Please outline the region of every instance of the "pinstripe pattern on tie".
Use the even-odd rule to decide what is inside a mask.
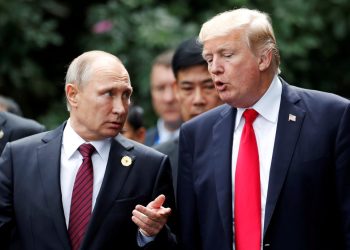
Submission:
[[[79,169],[75,179],[72,195],[68,231],[70,238],[72,250],[78,250],[86,231],[86,229],[90,219],[92,210],[92,203],[93,181],[93,170],[91,156],[95,150],[94,146],[90,144],[82,144],[78,149],[83,157],[83,161]]]

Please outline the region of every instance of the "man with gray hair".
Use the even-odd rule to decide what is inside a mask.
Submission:
[[[225,104],[183,124],[180,131],[179,146],[179,164],[177,196],[180,228],[179,242],[181,249],[188,250],[311,250],[350,250],[350,101],[333,94],[299,88],[290,85],[278,76],[280,60],[275,37],[268,15],[259,11],[242,8],[219,14],[203,24],[198,39],[203,45],[203,57],[208,63],[208,68],[220,97]]]
[[[0,159],[0,241],[1,249],[8,249],[9,244],[19,245],[21,250],[70,249],[74,250],[115,249],[121,247],[125,249],[174,249],[176,242],[171,230],[173,217],[169,214],[174,207],[174,201],[170,166],[168,157],[152,149],[132,141],[119,134],[127,116],[132,88],[128,72],[117,57],[102,51],[90,51],[78,56],[69,66],[66,78],[65,92],[70,115],[68,120],[54,130],[29,137],[7,144]],[[14,228],[16,233],[13,238],[8,237]]]

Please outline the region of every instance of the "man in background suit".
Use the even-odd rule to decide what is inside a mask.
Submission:
[[[179,143],[178,208],[180,228],[179,243],[181,249],[190,250],[283,250],[350,250],[350,101],[335,95],[291,86],[279,77],[279,54],[270,21],[267,15],[261,12],[242,8],[219,14],[203,24],[198,38],[203,45],[203,55],[221,99],[227,103],[190,120],[181,127]],[[245,142],[241,137],[247,131],[255,131],[245,138],[255,138],[256,143],[249,143],[252,148],[254,144],[257,150],[245,151],[248,157],[243,157],[240,151]],[[242,180],[243,172],[252,166],[258,166],[247,175],[252,178]],[[252,189],[253,176],[258,176],[255,185]],[[251,121],[250,114],[258,115],[255,121]],[[254,211],[251,207],[257,200],[259,204]],[[254,151],[258,153],[255,161],[251,161]],[[251,164],[242,164],[243,159]],[[241,192],[235,192],[239,188]]]
[[[27,136],[45,131],[45,127],[37,122],[33,120],[21,117],[14,114],[2,111],[0,113],[0,155],[3,150],[7,142],[13,141]]]
[[[180,126],[182,122],[180,112],[179,104],[175,96],[173,88],[173,84],[175,80],[174,74],[171,67],[171,62],[174,52],[173,50],[169,50],[162,53],[156,57],[152,65],[150,77],[152,104],[154,110],[158,117],[157,124],[153,127],[149,128],[146,133],[145,145],[150,146],[159,144],[178,136]]]
[[[202,48],[195,37],[183,41],[177,48],[172,60],[172,67],[176,80],[174,83],[174,92],[180,106],[181,116],[183,121],[187,121],[194,117],[219,105],[222,103],[216,90],[208,70],[208,66],[202,55]],[[178,136],[176,138],[154,146],[154,148],[163,153],[168,155],[171,163],[173,178],[174,189],[176,194],[176,189],[178,166]]]
[[[126,249],[174,249],[176,242],[171,230],[171,211],[174,207],[174,201],[169,160],[166,156],[154,150],[129,140],[118,134],[122,128],[126,118],[132,90],[128,73],[118,58],[108,53],[100,51],[90,51],[79,56],[70,64],[66,77],[65,91],[70,118],[57,129],[8,143],[0,160],[0,244],[3,250],[13,242],[20,245],[20,250],[74,249],[115,249],[121,246]],[[73,204],[71,201],[75,195],[75,183],[84,153],[80,153],[80,147],[94,149],[90,160],[85,157],[82,167],[94,166],[87,171],[93,171],[92,182],[84,178],[81,183],[92,183],[80,185],[81,190],[90,189],[83,192],[87,198]],[[83,219],[72,215],[86,210],[86,227],[82,227],[73,235],[71,234],[72,218]],[[16,228],[16,233],[11,243],[9,235]],[[80,209],[77,204],[83,203],[87,199],[87,205]],[[81,241],[74,240],[81,237]]]

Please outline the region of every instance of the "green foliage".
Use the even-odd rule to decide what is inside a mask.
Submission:
[[[149,72],[154,57],[164,50],[175,47],[184,39],[198,34],[201,24],[219,12],[243,6],[260,9],[270,14],[281,55],[282,76],[292,84],[333,92],[350,98],[350,75],[348,64],[350,53],[348,46],[350,42],[350,0],[331,0],[325,1],[307,0],[225,0],[219,1],[199,0],[78,0],[74,1],[62,0],[14,0],[8,1],[0,0],[0,94],[7,95],[20,102],[26,116],[37,118],[50,129],[67,117],[63,97],[63,86],[57,83],[63,82],[66,65],[83,51],[95,49],[108,51],[118,56],[125,64],[130,74],[134,90],[133,101],[144,107],[146,114],[146,124],[150,125],[156,120],[152,110],[149,92]]]
[[[62,41],[62,37],[56,32],[57,22],[54,18],[47,18],[46,14],[48,10],[46,4],[53,1],[26,1],[13,0],[9,1],[4,1],[0,3],[0,46],[1,50],[0,65],[0,87],[2,95],[8,95],[19,101],[22,108],[30,112],[30,108],[34,112],[35,107],[30,105],[29,98],[49,98],[55,95],[55,90],[49,82],[50,81],[45,74],[45,68],[35,58],[37,52],[46,48],[50,45],[59,45]]]

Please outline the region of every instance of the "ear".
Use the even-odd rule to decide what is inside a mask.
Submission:
[[[260,71],[264,71],[268,69],[270,67],[272,60],[272,51],[270,50],[265,50],[265,52],[264,50],[260,56],[259,61],[259,69]]]
[[[174,93],[176,99],[179,100],[179,91],[180,91],[178,82],[177,81],[176,79],[172,84],[172,86]]]
[[[77,107],[78,99],[78,95],[79,91],[77,85],[75,84],[67,83],[65,87],[66,96],[67,100],[72,108],[75,107]]]

